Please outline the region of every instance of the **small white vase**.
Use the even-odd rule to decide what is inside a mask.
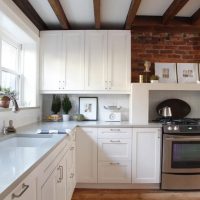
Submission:
[[[62,115],[63,119],[64,122],[69,121],[70,115],[66,114],[64,114]]]

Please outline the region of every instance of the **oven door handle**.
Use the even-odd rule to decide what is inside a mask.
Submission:
[[[171,141],[200,141],[200,137],[189,137],[185,136],[187,137],[165,137],[164,140]]]

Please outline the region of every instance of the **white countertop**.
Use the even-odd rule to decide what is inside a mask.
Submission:
[[[91,127],[102,128],[119,127],[124,128],[122,127],[131,128],[161,128],[163,124],[159,123],[151,123],[144,125],[135,125],[126,121],[120,122],[113,122],[95,121],[69,121],[67,122],[41,122],[37,123],[22,127],[17,129],[17,133],[36,133],[38,129],[47,130],[55,130],[72,129],[76,127]]]
[[[45,156],[46,155],[60,143],[66,135],[61,135],[53,134],[55,135],[51,135],[51,138],[41,146],[29,147],[8,147],[2,146],[0,145],[0,178],[0,199],[1,199],[7,195],[8,195],[9,191],[19,184],[19,183],[24,177],[25,176],[31,172]],[[2,141],[6,141],[3,139],[6,139],[12,137],[11,135],[0,138]]]
[[[66,135],[62,134],[52,134],[51,140],[44,145],[32,147],[10,147],[0,146],[0,172],[1,170],[0,177],[0,200],[7,195],[19,182],[23,180],[23,178],[35,168],[39,163],[53,148],[59,144]],[[128,122],[112,122],[90,121],[84,121],[80,122],[74,121],[69,121],[67,122],[42,122],[28,125],[17,129],[17,134],[36,134],[39,129],[44,130],[57,130],[72,129],[76,127],[102,127],[107,128],[111,127],[142,128],[160,128],[162,124],[156,123],[150,123],[146,125],[134,125]],[[13,136],[3,136],[0,140],[8,138]]]

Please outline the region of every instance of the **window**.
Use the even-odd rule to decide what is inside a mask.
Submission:
[[[20,92],[20,49],[20,45],[18,45],[12,42],[2,39],[1,40],[1,44],[0,48],[1,52],[0,76],[0,85],[4,88],[10,88],[11,90],[15,90],[18,95]]]

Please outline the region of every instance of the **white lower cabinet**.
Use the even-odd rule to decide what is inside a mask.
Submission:
[[[35,174],[32,173],[26,178],[13,190],[4,200],[11,200],[15,199],[20,200],[36,200],[36,179]]]
[[[132,143],[133,147],[132,154],[132,183],[160,183],[160,159],[161,154],[160,150],[161,140],[161,129],[157,128],[133,128],[133,136]]]
[[[97,128],[79,128],[77,129],[76,140],[76,166],[77,182],[80,183],[97,183]]]
[[[98,163],[98,183],[131,183],[131,161],[122,161],[108,162],[104,162],[102,161]]]
[[[67,181],[66,172],[66,156],[65,154],[56,166],[56,163],[53,163],[45,169],[44,174],[43,172],[39,178],[38,176],[38,200],[47,200],[45,199],[52,200],[57,200],[57,199],[61,200],[65,200],[66,196],[66,179]],[[54,167],[55,165],[55,169]]]
[[[76,164],[75,166],[75,140],[71,145],[67,153],[67,165],[66,169],[67,173],[65,174],[67,174],[66,178],[67,192],[67,200],[71,200],[75,187],[76,183],[76,179],[75,168]]]
[[[98,183],[131,183],[131,134],[132,130],[128,128],[99,128],[98,131]]]

